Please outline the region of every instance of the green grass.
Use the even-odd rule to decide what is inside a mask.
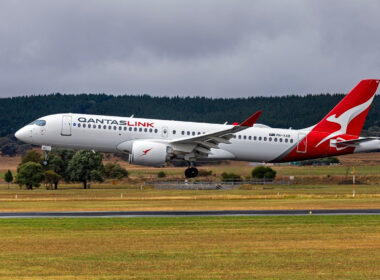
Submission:
[[[366,208],[380,208],[380,185],[357,185],[356,190],[356,197],[352,199],[352,186],[348,185],[276,185],[254,186],[243,186],[252,189],[222,190],[174,190],[136,189],[102,185],[94,185],[92,189],[80,189],[79,186],[65,185],[54,191],[42,188],[31,191],[13,187],[8,190],[5,185],[0,190],[0,211],[4,212],[11,211],[74,211],[151,210],[221,210],[244,209],[309,209]]]
[[[380,275],[380,216],[312,216],[297,217],[239,217],[165,218],[96,219],[10,219],[0,220],[0,265],[0,279],[378,279]]]

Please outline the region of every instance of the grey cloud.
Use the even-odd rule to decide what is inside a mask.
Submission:
[[[117,94],[128,93],[146,93],[154,95],[199,95],[219,97],[295,94],[348,91],[362,78],[380,77],[380,23],[378,19],[380,4],[376,1],[359,2],[355,1],[191,1],[107,1],[85,0],[50,1],[46,0],[24,1],[0,1],[0,96],[61,92],[67,93],[102,92]]]

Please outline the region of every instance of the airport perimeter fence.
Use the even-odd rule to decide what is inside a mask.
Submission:
[[[238,188],[244,185],[265,185],[269,184],[274,185],[272,184],[288,185],[292,183],[288,180],[275,180],[277,181],[269,180],[255,180],[233,181],[222,181],[218,182],[210,181],[190,181],[184,180],[186,181],[168,181],[146,182],[145,185],[154,186],[155,189],[170,189],[193,190],[230,190]]]

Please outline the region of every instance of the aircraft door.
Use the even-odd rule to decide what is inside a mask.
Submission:
[[[163,127],[162,130],[162,136],[163,138],[167,138],[168,137],[168,133],[169,131],[168,127]]]
[[[61,135],[64,136],[71,136],[71,125],[72,117],[69,115],[65,115],[63,116],[62,117],[62,124]]]
[[[302,132],[298,134],[298,138],[297,151],[299,153],[306,153],[307,151],[307,134]]]

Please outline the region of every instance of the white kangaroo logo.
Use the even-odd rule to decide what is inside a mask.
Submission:
[[[347,132],[347,128],[350,122],[357,116],[367,109],[371,104],[374,97],[374,94],[368,101],[350,109],[345,112],[338,117],[336,117],[336,114],[329,116],[326,120],[330,122],[336,123],[340,125],[340,129],[330,134],[319,142],[315,147],[317,147],[324,142],[334,137],[339,135],[346,134]]]

